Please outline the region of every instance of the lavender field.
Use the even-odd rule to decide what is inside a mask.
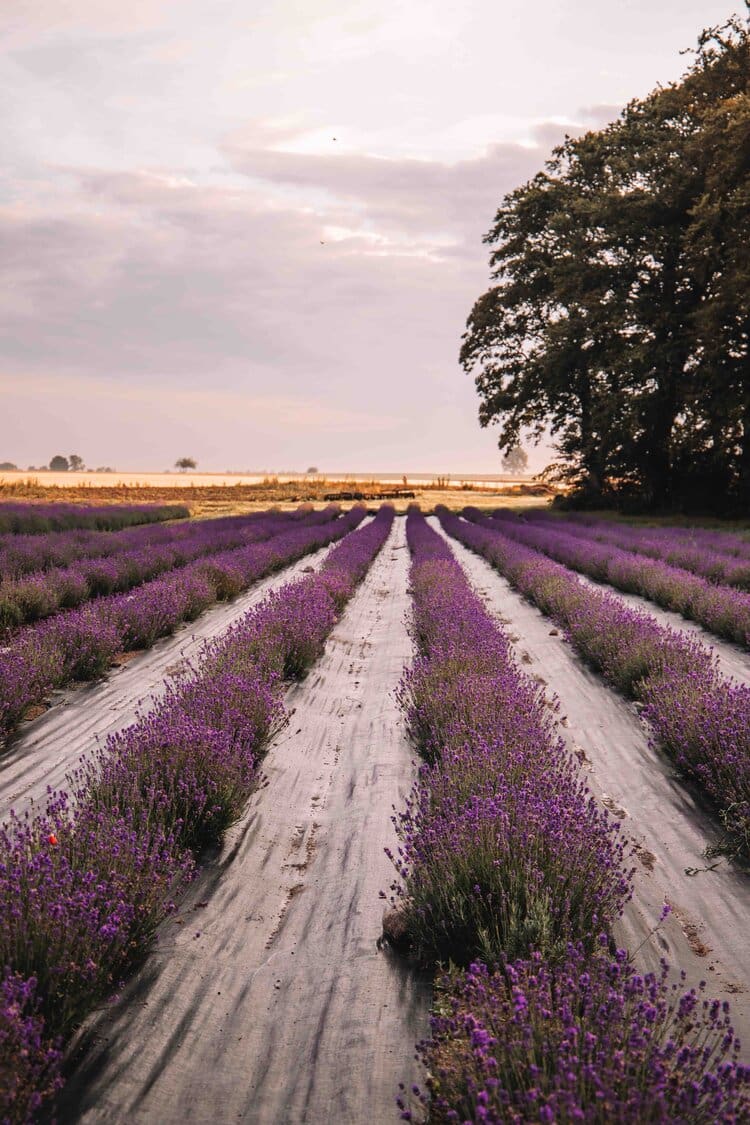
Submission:
[[[22,513],[0,533],[0,1120],[102,1122],[671,1122],[738,1123],[750,1119],[750,904],[747,870],[750,854],[750,542],[740,534],[683,528],[649,529],[585,518],[452,511],[303,509],[203,521],[112,510],[105,528],[95,511]]]

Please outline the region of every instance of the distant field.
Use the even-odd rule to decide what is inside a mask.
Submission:
[[[322,503],[329,494],[360,493],[368,500],[376,501],[396,491],[415,492],[413,500],[429,508],[441,503],[452,508],[462,507],[469,502],[480,507],[546,505],[554,495],[554,491],[527,478],[506,476],[461,478],[435,475],[409,476],[390,474],[375,476],[356,474],[346,477],[328,478],[320,475],[290,474],[268,477],[250,475],[178,473],[40,473],[2,472],[0,476],[0,499],[13,499],[97,503],[159,502],[178,501],[187,504],[193,516],[223,515],[247,512],[272,505],[284,508],[306,502]],[[392,499],[398,511],[404,511],[413,498],[404,496]],[[357,501],[340,501],[345,508]]]
[[[199,487],[260,485],[270,482],[281,483],[336,483],[347,482],[388,484],[392,486],[445,484],[452,488],[467,485],[478,487],[493,487],[497,485],[529,484],[532,478],[509,474],[441,473],[359,473],[353,472],[322,474],[257,472],[253,473],[144,472],[54,472],[0,471],[0,486],[38,482],[41,487],[88,487],[99,488],[126,487],[130,488]]]

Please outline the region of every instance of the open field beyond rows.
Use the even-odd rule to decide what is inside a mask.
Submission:
[[[337,477],[297,475],[249,476],[185,473],[158,474],[46,473],[40,475],[0,472],[0,501],[12,500],[90,504],[182,503],[188,505],[192,516],[228,515],[262,510],[273,504],[288,510],[304,502],[320,503],[330,494],[336,495],[345,508],[356,502],[350,495],[356,493],[372,503],[386,494],[399,511],[404,512],[409,503],[417,502],[428,508],[439,503],[462,507],[469,499],[480,507],[496,508],[498,504],[523,505],[547,504],[555,491],[526,478],[494,477],[401,476],[394,474],[383,476],[350,475]]]
[[[474,492],[464,513],[455,493],[431,492],[428,515],[346,505],[213,519],[0,535],[0,603],[22,615],[3,624],[0,701],[0,963],[6,966],[0,1021],[0,1120],[82,1122],[281,1122],[510,1121],[739,1122],[750,1119],[750,885],[750,626],[742,623],[750,576],[750,545],[737,530],[659,530],[540,514],[488,516]]]

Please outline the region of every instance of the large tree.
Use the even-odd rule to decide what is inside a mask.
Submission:
[[[701,287],[702,299],[695,316],[694,386],[691,404],[697,424],[694,456],[719,478],[717,484],[734,486],[740,505],[746,510],[750,502],[750,257],[747,250],[750,245],[750,37],[736,19],[723,28],[703,33],[699,61],[687,83],[694,99],[703,106],[703,130],[693,140],[691,158],[702,170],[702,194],[691,214],[691,222],[686,233],[686,247],[693,273]]]
[[[460,356],[465,369],[475,372],[482,425],[500,422],[500,449],[512,449],[525,429],[537,436],[550,430],[562,457],[565,477],[590,501],[634,492],[651,507],[663,508],[701,497],[694,469],[729,496],[750,483],[750,385],[746,376],[748,331],[747,243],[731,240],[730,226],[746,232],[750,117],[747,29],[736,20],[702,35],[694,64],[682,80],[631,103],[608,128],[566,140],[539,175],[506,197],[487,236],[494,285],[474,304]]]

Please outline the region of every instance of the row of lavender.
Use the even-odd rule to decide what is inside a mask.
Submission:
[[[74,528],[84,528],[100,530],[113,530],[134,525],[189,517],[189,510],[182,504],[158,505],[151,504],[99,506],[58,503],[35,503],[5,502],[0,504],[0,534],[30,533],[35,534]]]
[[[610,545],[660,560],[718,583],[750,591],[750,540],[706,529],[636,527],[626,524],[603,520],[582,522],[572,518],[563,518],[544,509],[526,513],[525,518],[536,523],[542,523],[567,534]]]
[[[401,844],[395,862],[400,878],[394,886],[397,923],[422,961],[434,967],[450,962],[451,970],[440,977],[430,1039],[417,1047],[427,1071],[427,1091],[412,1091],[431,1122],[659,1122],[667,1120],[736,1123],[749,1112],[750,1071],[736,1062],[737,1045],[725,1009],[668,978],[666,965],[660,975],[638,976],[626,951],[614,951],[610,928],[630,895],[631,880],[617,826],[596,805],[560,741],[540,690],[516,667],[507,638],[489,616],[446,545],[415,511],[408,518],[417,656],[402,685],[401,700],[413,738],[426,760],[405,811],[395,818]],[[404,1092],[400,1101],[403,1119],[412,1120],[412,1096]]]
[[[697,622],[716,635],[750,649],[750,595],[731,586],[723,586],[679,567],[612,545],[602,544],[587,536],[569,532],[566,526],[547,521],[529,524],[511,515],[497,517],[488,521],[478,509],[464,509],[465,516],[486,526],[494,526],[507,535],[579,572],[629,593],[637,594]]]
[[[738,527],[729,531],[725,522],[722,526],[668,525],[655,526],[643,523],[628,523],[621,519],[611,520],[590,513],[571,511],[564,517],[579,526],[603,529],[608,527],[619,530],[632,529],[634,533],[648,533],[656,542],[660,537],[676,542],[681,541],[687,545],[716,551],[739,558],[750,559],[750,527]],[[554,513],[540,510],[539,514],[544,518],[548,516],[556,518]]]
[[[96,597],[125,592],[170,571],[178,569],[200,557],[238,548],[265,539],[294,524],[291,517],[272,512],[256,516],[231,517],[226,520],[203,520],[188,524],[144,530],[152,533],[145,537],[139,531],[122,533],[110,546],[115,549],[92,558],[81,558],[71,565],[42,570],[14,578],[4,576],[0,578],[0,634],[23,624],[49,617],[65,608],[74,608]],[[339,507],[332,506],[317,513],[306,513],[306,523],[326,522],[338,515]],[[123,534],[138,540],[129,548],[121,546]],[[107,539],[112,533],[97,533]],[[44,536],[37,539],[44,546]]]
[[[446,531],[492,563],[514,586],[563,627],[576,650],[624,694],[645,703],[643,714],[653,728],[655,744],[672,758],[715,802],[724,824],[739,851],[750,855],[750,687],[725,680],[718,672],[710,650],[681,633],[662,626],[647,614],[635,611],[604,591],[581,585],[573,573],[505,534],[506,524],[471,523],[440,508],[438,515]]]
[[[18,578],[27,573],[47,570],[52,567],[66,567],[79,560],[113,557],[124,551],[160,546],[166,543],[177,544],[193,536],[195,526],[209,523],[219,533],[238,527],[248,527],[258,520],[292,520],[304,517],[310,513],[311,505],[303,505],[296,510],[283,512],[275,509],[237,516],[230,516],[204,521],[184,521],[165,523],[150,523],[113,531],[95,531],[76,529],[37,535],[23,534],[0,536],[0,579]]]
[[[266,541],[208,555],[176,571],[155,579],[128,593],[103,598],[20,630],[0,653],[0,737],[11,733],[32,704],[40,704],[51,690],[71,682],[94,679],[108,670],[114,656],[121,652],[149,647],[160,637],[170,634],[180,623],[193,620],[215,601],[231,598],[262,577],[286,565],[310,551],[337,540],[364,518],[365,510],[358,507],[346,515],[331,519],[331,511],[312,513],[289,529],[283,527]]]
[[[282,697],[285,678],[301,676],[321,653],[327,635],[390,532],[394,512],[384,507],[368,525],[352,533],[331,551],[320,570],[285,586],[254,608],[223,637],[207,645],[196,668],[176,683],[154,710],[111,739],[75,774],[71,793],[52,793],[44,811],[10,821],[0,833],[0,965],[6,966],[0,1008],[0,1119],[14,1123],[29,1121],[60,1085],[61,1045],[97,1000],[109,993],[145,951],[207,845],[217,842],[240,813],[257,780],[259,758],[271,734],[285,721]]]

